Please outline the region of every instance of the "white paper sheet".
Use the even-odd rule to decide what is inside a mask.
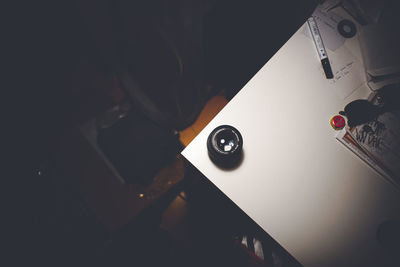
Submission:
[[[327,51],[333,74],[335,78],[327,80],[327,84],[332,87],[336,94],[342,99],[344,99],[351,95],[356,89],[366,82],[366,76],[363,64],[346,46],[346,39],[337,32],[337,24],[344,18],[333,11],[325,12],[322,6],[318,6],[313,14],[318,26],[322,40]],[[308,38],[312,39],[309,28],[305,26],[303,32]]]
[[[334,78],[329,80],[330,85],[333,87],[337,95],[342,99],[344,99],[350,95],[358,88],[366,82],[366,75],[363,66],[359,60],[344,46],[334,52],[328,54],[334,76]]]
[[[328,12],[323,11],[321,6],[318,6],[312,15],[315,19],[320,33],[323,40],[324,46],[332,51],[339,49],[345,42],[345,38],[338,33],[337,28],[338,23],[344,18],[332,11],[327,13]],[[304,29],[303,33],[310,38],[312,38],[308,29]]]

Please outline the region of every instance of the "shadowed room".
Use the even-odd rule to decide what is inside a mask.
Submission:
[[[292,38],[307,38],[299,29],[323,1],[311,0],[294,1],[238,0],[152,0],[148,1],[108,0],[77,0],[59,2],[45,1],[15,4],[11,21],[15,52],[10,53],[17,72],[11,76],[17,89],[11,104],[18,120],[14,120],[12,144],[17,144],[18,152],[10,154],[15,160],[13,187],[17,189],[10,208],[14,213],[10,247],[15,255],[15,265],[66,266],[266,266],[274,267],[303,266],[304,262],[310,262],[311,252],[295,255],[307,248],[306,241],[302,249],[294,249],[265,229],[265,220],[259,221],[251,209],[227,193],[237,194],[236,190],[221,186],[219,181],[208,178],[210,172],[229,174],[240,173],[254,155],[249,147],[256,143],[245,138],[264,138],[258,131],[251,135],[239,127],[226,128],[234,134],[226,135],[214,130],[222,154],[239,154],[233,163],[233,155],[226,164],[211,151],[214,143],[204,144],[204,150],[208,149],[207,160],[220,167],[203,170],[198,162],[201,152],[191,154],[192,159],[181,153],[207,130],[213,119],[228,113],[224,108],[239,101],[236,97],[242,88],[252,89],[250,80],[263,81],[262,74],[278,60],[274,55]],[[243,109],[243,113],[256,112],[250,121],[259,124],[276,113],[262,114],[269,109],[257,101]],[[264,105],[279,106],[275,111],[285,117],[284,96],[268,94]],[[392,197],[382,192],[368,205],[377,207]],[[311,48],[316,63],[313,67],[324,80],[323,70],[316,51]],[[254,191],[251,204],[259,207],[268,206]],[[276,214],[285,217],[285,202],[276,201]],[[332,59],[333,75],[337,78],[336,65],[340,60]],[[286,162],[281,174],[291,173],[290,164]],[[299,194],[305,202],[321,194],[307,196]],[[321,171],[317,167],[307,170],[316,176]],[[348,108],[343,110],[346,120],[352,118]],[[292,230],[277,232],[285,238]],[[268,175],[259,167],[257,175]],[[239,118],[242,111],[230,112]],[[292,76],[288,74],[280,80],[290,80]],[[275,161],[284,157],[276,152]],[[354,176],[368,172],[360,169]],[[271,218],[271,231],[276,226]],[[250,94],[239,95],[244,99]],[[295,106],[288,100],[287,106]],[[337,131],[339,125],[331,125]]]

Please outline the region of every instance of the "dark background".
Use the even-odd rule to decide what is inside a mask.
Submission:
[[[5,203],[11,216],[5,216],[8,247],[12,249],[15,263],[20,261],[31,262],[47,258],[47,264],[52,265],[60,259],[68,259],[63,264],[68,267],[75,259],[90,259],[108,239],[108,235],[97,219],[87,207],[76,189],[68,182],[69,178],[53,167],[52,150],[61,133],[99,111],[110,106],[109,95],[93,86],[88,89],[73,90],[73,75],[85,76],[87,72],[77,67],[78,63],[83,61],[90,65],[98,75],[108,77],[118,70],[120,61],[119,30],[115,1],[97,1],[14,1],[3,9],[5,15],[3,25],[6,29],[3,39],[6,47],[3,51],[7,70],[4,74],[7,85],[2,89],[6,118],[1,129],[8,133],[4,147],[8,158],[2,177],[8,192]],[[238,91],[288,39],[306,19],[315,5],[315,1],[244,1],[231,1],[221,0],[204,4],[202,27],[204,56],[204,83],[225,92],[228,99],[234,96]],[[151,9],[158,1],[135,1],[136,8]],[[139,16],[132,28],[140,28],[141,18],[145,29],[146,16]],[[45,175],[38,179],[37,170],[45,169]],[[149,45],[147,49],[158,49]]]

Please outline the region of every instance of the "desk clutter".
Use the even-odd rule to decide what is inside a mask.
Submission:
[[[371,90],[376,90],[386,85],[400,82],[400,53],[398,49],[400,42],[398,28],[394,25],[399,25],[400,19],[397,13],[400,7],[399,1],[367,1],[368,5],[362,1],[331,1],[327,0],[316,8],[308,22],[313,21],[310,30],[304,29],[303,34],[314,40],[320,59],[327,61],[329,56],[329,63],[322,64],[326,76],[329,80],[329,84],[334,90],[338,96],[344,99],[350,95],[363,84],[367,83]],[[317,32],[317,40],[315,37],[313,32]],[[327,66],[332,70],[327,72]]]
[[[360,32],[356,29],[360,26],[350,18],[346,18],[341,7],[326,9],[320,4],[314,11],[312,16],[308,19],[314,22],[303,30],[303,34],[313,41],[322,64],[321,72],[327,79],[326,87],[332,88],[338,97],[344,99],[350,95],[362,84],[366,81],[365,71],[362,64],[361,56],[354,52],[353,46],[357,39]],[[315,38],[314,29],[318,29],[317,32],[318,39]],[[329,57],[329,63],[323,61],[328,61]]]
[[[356,100],[350,103],[345,107],[345,111],[340,113],[347,117],[348,121],[348,126],[339,133],[336,138],[343,144],[383,176],[396,185],[400,187],[400,84],[385,86],[378,91],[371,94],[368,100]]]
[[[312,16],[318,26],[324,46],[332,64],[333,78],[329,81],[335,92],[344,100],[351,95],[364,83],[372,91],[368,99],[360,99],[348,103],[340,115],[347,117],[347,122],[343,117],[336,115],[331,118],[330,123],[333,129],[340,131],[336,138],[384,177],[386,177],[393,183],[400,186],[400,71],[400,60],[398,30],[392,25],[398,25],[399,19],[397,13],[399,5],[392,1],[369,1],[368,5],[361,1],[339,1],[327,0],[316,8]],[[302,32],[308,36],[306,31]]]

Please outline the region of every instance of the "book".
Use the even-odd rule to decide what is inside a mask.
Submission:
[[[371,121],[354,127],[347,127],[342,130],[336,135],[336,139],[348,148],[366,163],[381,175],[395,185],[400,188],[400,111],[392,111],[381,114]],[[376,92],[370,96],[370,100],[374,105],[378,101]]]

